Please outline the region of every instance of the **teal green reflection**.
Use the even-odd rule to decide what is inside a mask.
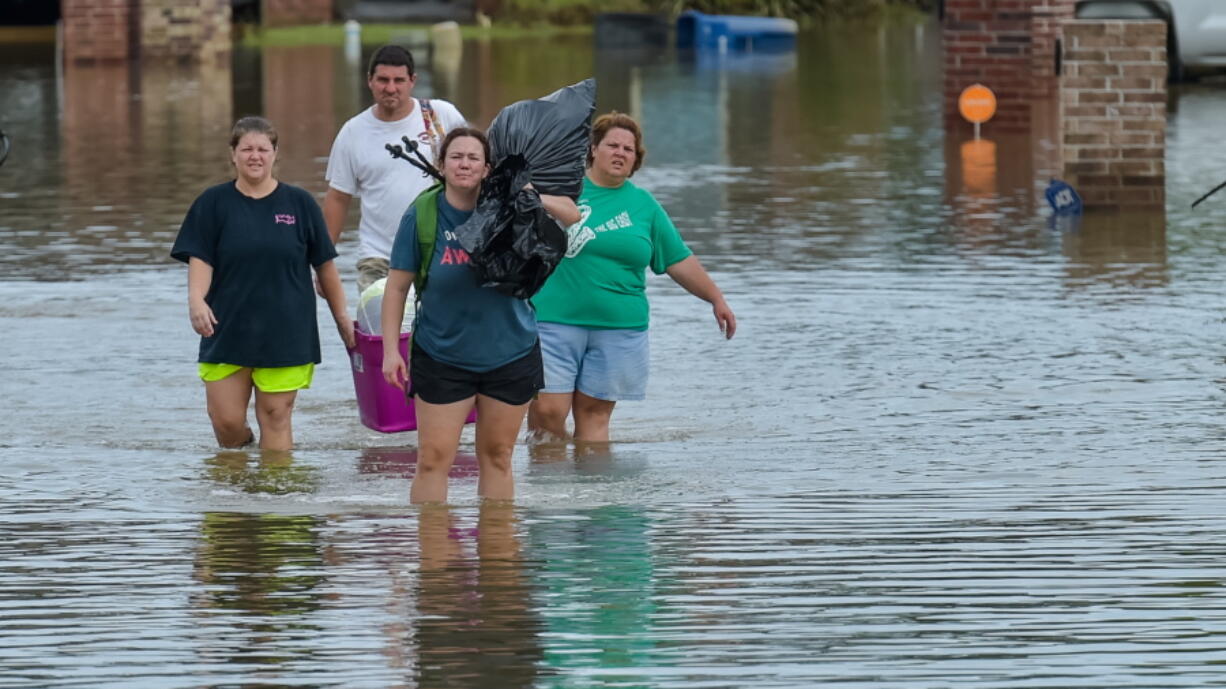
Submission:
[[[541,603],[541,614],[549,631],[544,656],[546,665],[557,672],[540,686],[556,689],[603,686],[648,689],[639,676],[619,675],[617,670],[655,666],[652,618],[657,609],[655,598],[655,571],[650,545],[651,521],[639,506],[606,506],[576,515],[560,515],[530,527],[531,558],[539,562],[538,593]]]

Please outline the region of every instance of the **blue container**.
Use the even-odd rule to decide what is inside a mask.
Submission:
[[[689,9],[679,17],[676,25],[677,46],[682,49],[736,51],[790,49],[794,47],[798,28],[797,22],[789,19],[768,17],[732,15],[710,15]]]

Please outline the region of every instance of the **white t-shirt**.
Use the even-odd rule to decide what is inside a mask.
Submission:
[[[434,164],[434,145],[442,142],[436,131],[426,132],[420,99],[414,98],[415,106],[406,118],[391,123],[376,118],[372,106],[348,120],[337,135],[332,147],[325,175],[330,186],[338,191],[360,198],[359,259],[370,257],[388,258],[402,216],[414,199],[434,183],[434,179],[407,162],[393,157],[385,148],[386,144],[403,145],[402,135],[418,141],[420,152]],[[445,133],[456,127],[465,126],[466,122],[456,107],[448,101],[429,99],[434,119],[441,125]]]

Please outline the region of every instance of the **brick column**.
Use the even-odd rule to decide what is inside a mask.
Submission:
[[[1064,178],[1078,190],[1087,208],[1162,207],[1165,203],[1166,58],[1167,27],[1163,21],[1075,20],[1064,23],[1064,76],[1062,84]]]
[[[64,28],[63,36],[65,61],[71,63],[125,61],[134,55],[137,48],[134,32],[137,21],[136,11],[140,0],[62,0],[61,11]]]
[[[1072,17],[1075,0],[947,0],[943,34],[944,43],[945,111],[947,127],[969,127],[958,114],[957,100],[962,90],[974,83],[981,83],[992,89],[997,97],[997,115],[988,126],[994,131],[1027,132],[1031,125],[1031,100],[1054,92],[1055,47],[1062,20]]]
[[[1052,96],[1058,88],[1056,79],[1046,77],[1056,76],[1054,72],[1057,59],[1057,50],[1062,40],[1062,28],[1064,23],[1074,18],[1075,0],[1039,0],[1031,10],[1032,19],[1031,73],[1035,76],[1034,93],[1036,97]]]
[[[334,0],[261,0],[261,23],[266,26],[284,26],[317,23],[327,23],[332,21],[334,9]]]
[[[231,46],[231,0],[62,0],[64,56],[66,62],[77,63],[126,61],[136,58],[152,59],[175,58],[195,61],[212,59],[229,53]]]

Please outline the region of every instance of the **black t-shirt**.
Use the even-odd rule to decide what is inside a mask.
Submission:
[[[189,208],[170,255],[186,263],[193,256],[213,266],[212,282],[205,298],[217,320],[214,336],[201,338],[199,361],[203,363],[225,363],[247,367],[287,367],[320,362],[321,358],[311,267],[318,267],[337,256],[318,205],[308,191],[282,182],[266,197],[256,199],[241,194],[232,181],[206,189]]]

